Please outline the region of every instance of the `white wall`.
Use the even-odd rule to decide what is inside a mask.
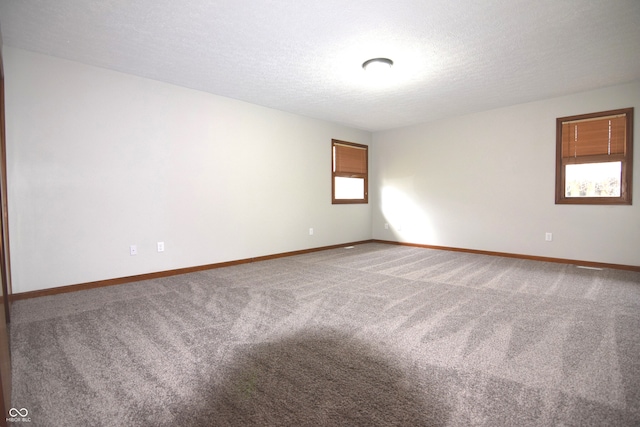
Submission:
[[[640,82],[558,98],[525,104],[374,134],[373,141],[375,167],[378,172],[372,184],[373,212],[372,237],[379,239],[480,250],[640,266],[640,154],[638,130],[640,126]],[[555,119],[559,117],[635,106],[635,139],[633,194],[633,206],[580,206],[555,204]],[[553,242],[545,242],[545,232],[553,232]],[[390,228],[385,230],[384,223],[390,223]]]
[[[10,230],[13,289],[17,293],[87,282],[363,240],[371,238],[371,205],[331,205],[330,168],[331,138],[370,144],[370,133],[154,81],[16,49],[4,47]],[[165,241],[165,253],[156,252],[156,241]],[[138,244],[138,256],[129,256],[130,244]],[[308,228],[314,227],[316,233],[309,237]]]
[[[555,145],[555,117],[634,106],[638,125],[640,83],[636,83],[469,115],[375,134],[365,132],[142,78],[6,47],[2,48],[5,70],[9,203],[13,290],[17,293],[93,281],[213,263],[374,238],[454,247],[640,266],[640,149],[635,148],[634,206],[571,206],[554,204]],[[334,138],[370,145],[370,205],[330,205],[330,140]],[[156,241],[165,241],[166,252],[156,253]],[[129,244],[138,244],[138,256],[129,256]],[[544,242],[544,232],[554,232],[554,242]],[[309,226],[315,229],[314,237],[308,235]]]

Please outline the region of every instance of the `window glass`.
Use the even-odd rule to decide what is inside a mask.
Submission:
[[[363,199],[365,195],[364,186],[364,179],[358,178],[335,177],[335,199]]]
[[[621,191],[621,162],[608,162],[604,163],[566,164],[566,186],[565,197],[620,197]]]

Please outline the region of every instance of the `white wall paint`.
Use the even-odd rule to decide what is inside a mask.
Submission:
[[[11,48],[4,47],[12,269],[13,287],[15,293],[374,238],[464,248],[633,265],[640,265],[640,149],[635,149],[634,206],[566,206],[554,205],[555,117],[634,106],[638,123],[640,83],[636,83],[444,120],[375,134],[370,148],[370,205],[332,206],[330,202],[330,139],[334,138],[367,144],[371,143],[370,133],[141,78]],[[131,257],[128,253],[129,244],[138,244],[139,255]],[[156,253],[156,241],[165,241],[166,252]],[[554,232],[554,242],[544,242],[546,231]]]
[[[372,182],[372,202],[374,206],[372,232],[374,238],[423,244],[640,266],[640,154],[638,130],[640,126],[640,82],[558,98],[493,110],[375,134],[373,138],[375,178]],[[559,117],[635,106],[635,134],[633,206],[585,206],[555,205],[555,119]],[[544,241],[545,232],[553,232],[553,242]],[[391,224],[388,230],[384,228],[385,222]]]
[[[332,138],[370,144],[370,133],[154,81],[7,47],[3,53],[6,78],[6,117],[11,249],[13,289],[17,293],[87,282],[362,240],[371,238],[371,210],[369,205],[332,206],[330,191],[330,146]],[[129,244],[138,244],[138,256],[129,256]],[[156,252],[156,241],[165,241],[165,253]],[[311,226],[316,231],[312,237],[307,232]]]

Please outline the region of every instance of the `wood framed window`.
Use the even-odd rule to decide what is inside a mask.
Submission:
[[[332,204],[345,204],[368,203],[368,146],[333,139],[332,142]]]
[[[633,120],[634,112],[633,108],[628,108],[588,114],[558,118],[556,124],[556,204],[599,204],[603,205],[618,204],[630,205],[632,201]]]

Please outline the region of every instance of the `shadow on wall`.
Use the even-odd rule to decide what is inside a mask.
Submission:
[[[190,407],[187,412],[178,415],[181,425],[202,426],[440,426],[447,424],[449,410],[434,391],[415,384],[399,369],[364,343],[355,341],[341,334],[310,332],[301,334],[276,342],[262,343],[251,347],[239,357],[218,385],[200,392],[198,407]]]

